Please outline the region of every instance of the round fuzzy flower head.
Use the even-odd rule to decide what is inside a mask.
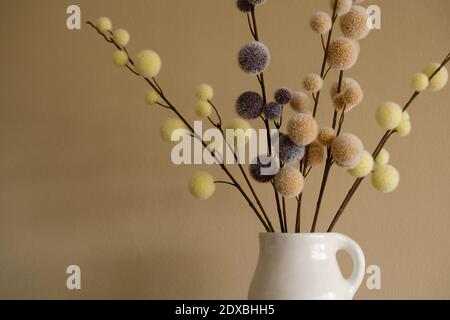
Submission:
[[[385,149],[383,148],[376,157],[375,160],[376,165],[379,166],[383,166],[388,164],[390,160],[390,156],[389,152]]]
[[[271,102],[267,104],[266,104],[263,109],[263,112],[266,118],[272,120],[279,120],[281,116],[283,107],[279,104],[275,102]]]
[[[241,48],[238,56],[238,60],[240,68],[245,72],[252,74],[259,74],[265,71],[269,64],[270,60],[270,56],[268,48],[262,43],[256,41],[252,41]]]
[[[441,68],[441,70],[430,80],[429,85],[429,89],[434,92],[439,91],[444,88],[448,81],[449,76],[447,68],[445,66]],[[441,66],[440,65],[439,63],[434,63],[424,68],[423,73],[429,77],[435,73],[437,69]]]
[[[339,84],[337,80],[333,85],[331,89],[331,95],[335,109],[341,112],[345,107],[345,113],[350,111],[357,106],[363,102],[364,96],[363,90],[358,82],[352,78],[344,77],[341,84],[341,90],[338,95],[338,88]]]
[[[257,182],[263,183],[267,183],[271,181],[278,171],[280,169],[277,167],[272,171],[272,167],[274,162],[272,158],[267,156],[261,155],[254,161],[255,163],[250,164],[249,168],[250,174]]]
[[[312,143],[317,138],[318,132],[318,126],[316,121],[312,115],[305,113],[300,113],[293,116],[290,120],[287,126],[287,129],[289,137],[295,144],[306,146]]]
[[[102,33],[104,33],[111,30],[112,28],[112,23],[110,19],[106,17],[101,17],[97,19],[95,24],[97,29]]]
[[[395,129],[397,134],[401,137],[405,137],[409,135],[411,133],[412,129],[411,121],[404,118],[403,117],[400,123]]]
[[[127,30],[123,29],[118,29],[114,31],[113,35],[113,39],[119,46],[123,47],[127,46],[130,40],[130,35]]]
[[[429,78],[426,74],[422,73],[418,73],[414,75],[411,81],[411,85],[415,91],[420,92],[421,92],[427,89],[429,85]]]
[[[325,152],[324,148],[319,142],[315,141],[309,146],[307,150],[306,161],[307,166],[313,167],[319,165],[324,161],[325,157]]]
[[[161,99],[159,93],[158,93],[154,90],[152,89],[148,91],[147,92],[145,96],[145,100],[148,105],[153,105],[157,104],[160,100]]]
[[[245,13],[247,13],[251,11],[252,7],[248,0],[237,0],[236,3],[237,8],[242,12]]]
[[[258,118],[261,114],[263,110],[264,102],[262,97],[257,93],[248,91],[240,95],[236,102],[236,110],[239,116],[244,119],[254,119]]]
[[[291,101],[292,97],[292,95],[291,91],[287,88],[280,88],[275,92],[274,97],[276,102],[282,105],[286,105],[287,104]]]
[[[144,50],[139,52],[136,58],[136,64],[135,62],[137,72],[141,75],[148,78],[156,77],[159,73],[161,68],[161,60],[158,54],[151,50]]]
[[[179,142],[186,134],[186,125],[178,118],[169,118],[171,119],[166,120],[162,126],[160,130],[160,134],[162,139],[167,142]],[[180,130],[178,129],[184,129],[179,135],[175,134],[176,130]]]
[[[197,87],[196,92],[196,96],[199,100],[204,101],[210,100],[212,99],[214,95],[214,91],[212,87],[210,85],[206,84],[201,84]]]
[[[213,177],[209,173],[205,172],[198,172],[191,177],[189,181],[188,186],[190,193],[195,197],[202,200],[206,200],[210,198],[214,194],[215,190],[215,182]]]
[[[274,179],[274,184],[276,189],[281,195],[287,199],[291,199],[296,197],[302,193],[304,186],[304,177],[298,169],[292,167],[284,166],[277,174]]]
[[[245,120],[239,118],[235,118],[229,122],[225,128],[227,130],[234,130],[234,133],[235,143],[240,141],[244,141],[246,143],[250,142],[249,141],[249,136],[245,134],[248,130],[252,129],[250,123]]]
[[[370,30],[368,24],[370,17],[369,13],[367,11],[364,7],[358,5],[354,5],[350,11],[341,17],[340,22],[342,32],[345,36],[354,40],[360,40],[364,38],[369,34]]]
[[[323,80],[320,76],[320,75],[313,73],[311,73],[306,76],[303,81],[303,87],[307,92],[312,93],[316,93],[322,89],[323,85]]]
[[[305,146],[295,144],[286,134],[280,133],[279,136],[279,156],[280,160],[287,164],[295,162],[302,160],[305,154]]]
[[[304,112],[308,111],[309,107],[309,96],[304,92],[295,92],[292,96],[292,98],[290,102],[290,105],[294,111],[299,112]]]
[[[195,108],[195,111],[198,116],[202,118],[206,118],[212,115],[212,108],[209,102],[207,101],[199,101]]]
[[[347,38],[338,38],[331,43],[329,47],[327,58],[327,62],[332,68],[340,71],[349,69],[354,66],[357,61],[360,51],[360,47],[357,41]]]
[[[393,166],[389,165],[383,166],[378,166],[372,176],[372,185],[378,190],[385,193],[389,193],[393,191],[398,187],[400,180],[400,176],[397,170]]]
[[[334,8],[336,4],[336,14],[339,16],[341,16],[349,12],[351,9],[353,5],[353,0],[331,0],[330,3],[331,9],[335,9]],[[338,1],[337,5],[336,2],[336,1]]]
[[[310,20],[310,25],[313,30],[314,31],[322,35],[330,31],[330,30],[332,26],[332,20],[329,14],[325,12],[321,11],[314,13]]]
[[[352,134],[344,133],[335,138],[331,146],[332,155],[337,164],[342,167],[346,168],[351,169],[357,166],[361,159],[364,150],[363,145],[359,138]]]
[[[119,50],[116,50],[113,54],[113,62],[116,66],[121,67],[123,67],[127,65],[129,59],[127,54],[123,51]]]
[[[401,107],[397,103],[391,102],[386,102],[378,108],[376,114],[376,119],[379,125],[383,128],[387,130],[391,130],[395,128],[401,123],[402,117],[403,112]]]
[[[374,167],[374,160],[372,156],[369,152],[365,150],[362,155],[361,159],[356,167],[348,171],[353,176],[357,178],[362,178],[368,176],[372,171]]]
[[[326,147],[330,147],[332,143],[336,137],[336,130],[330,127],[323,127],[325,128],[320,129],[318,136],[318,142],[322,145]]]

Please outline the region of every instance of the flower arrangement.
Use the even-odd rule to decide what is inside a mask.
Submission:
[[[181,112],[169,99],[157,80],[162,63],[158,54],[151,50],[143,50],[133,58],[126,49],[131,37],[125,29],[113,29],[111,21],[104,16],[88,24],[117,49],[112,55],[114,64],[127,69],[147,82],[150,88],[145,97],[147,104],[165,108],[176,116],[168,119],[162,126],[160,133],[163,140],[170,142],[192,139],[198,140],[224,172],[227,180],[216,180],[208,172],[198,172],[188,181],[189,190],[193,196],[205,200],[211,197],[220,183],[230,185],[238,190],[267,232],[302,232],[302,193],[311,170],[323,164],[323,174],[312,225],[307,231],[315,232],[330,172],[336,166],[345,169],[355,180],[338,209],[327,231],[332,231],[352,198],[363,181],[370,176],[373,188],[385,193],[393,192],[401,182],[399,172],[390,162],[390,154],[384,147],[392,136],[407,137],[412,128],[409,110],[416,98],[426,90],[435,92],[444,88],[449,79],[446,65],[450,60],[450,52],[441,63],[432,63],[411,78],[413,93],[407,102],[402,106],[395,102],[385,102],[376,110],[375,117],[377,123],[385,132],[372,153],[367,150],[359,137],[352,133],[343,131],[346,114],[362,104],[365,94],[359,82],[345,74],[357,63],[361,50],[360,41],[369,36],[371,15],[360,5],[364,0],[330,0],[330,13],[319,11],[311,16],[310,27],[320,38],[323,51],[323,58],[319,73],[306,74],[301,84],[302,90],[294,92],[287,88],[280,88],[273,93],[273,100],[268,94],[264,75],[270,64],[269,48],[260,40],[256,13],[260,6],[266,4],[267,0],[236,0],[236,6],[246,17],[252,40],[243,46],[238,53],[237,61],[242,71],[256,78],[260,86],[261,92],[243,92],[236,100],[235,106],[238,117],[224,125],[219,110],[213,102],[214,90],[209,84],[202,84],[197,87],[196,96],[199,100],[194,110],[197,116],[206,120],[225,137],[225,131],[232,130],[246,133],[251,127],[249,120],[260,120],[266,129],[268,150],[252,161],[247,171],[238,160],[237,165],[245,185],[241,184],[223,161],[219,161],[222,155],[215,141],[207,140],[197,134],[193,127]],[[332,72],[336,71],[338,75],[330,90],[333,106],[332,123],[328,126],[320,126],[316,120],[325,81]],[[253,186],[252,179],[258,183],[266,184],[273,189],[277,209],[279,228],[274,225],[272,216],[265,209]],[[288,225],[286,201],[296,201],[296,223],[293,229]],[[246,145],[248,138],[226,141],[226,148],[232,150],[234,158],[239,160],[236,144]],[[279,166],[273,174],[263,174],[263,169],[268,167],[275,158]],[[287,122],[283,123],[283,112],[289,105],[295,113]],[[274,128],[278,131],[278,150],[272,150],[274,136],[269,132]],[[343,35],[334,39],[333,31],[338,23]],[[187,135],[177,134],[182,129]]]

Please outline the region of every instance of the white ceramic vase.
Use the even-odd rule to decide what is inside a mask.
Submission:
[[[280,233],[263,233],[259,234],[260,252],[256,269],[250,286],[249,295],[249,300],[351,300],[361,284],[365,274],[365,261],[362,249],[352,240],[343,234],[332,233],[292,234]],[[346,250],[352,258],[353,264],[353,270],[350,277],[346,280],[342,275],[337,260],[336,255],[339,250]]]

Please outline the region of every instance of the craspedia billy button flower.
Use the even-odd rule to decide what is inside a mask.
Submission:
[[[263,107],[263,112],[266,118],[272,120],[279,120],[281,116],[283,106],[275,102],[270,102]]]
[[[403,117],[400,123],[395,129],[397,134],[402,137],[406,137],[407,136],[411,133],[412,129],[412,125],[410,120],[406,119]]]
[[[258,118],[261,114],[263,110],[264,102],[262,97],[258,93],[249,91],[240,95],[236,102],[236,110],[239,116],[244,119],[254,119]]]
[[[323,127],[325,128],[320,129],[317,139],[319,143],[326,147],[330,147],[333,141],[336,137],[336,130],[330,127]]]
[[[418,73],[414,75],[411,81],[411,85],[415,91],[420,92],[421,92],[427,89],[429,85],[429,78],[426,74],[422,73]]]
[[[325,157],[325,152],[324,148],[319,142],[315,141],[310,145],[309,146],[307,150],[306,161],[307,166],[313,167],[319,165],[324,161]]]
[[[252,41],[247,44],[241,48],[238,56],[238,60],[240,68],[245,72],[252,74],[259,74],[265,71],[269,64],[270,60],[270,56],[268,48],[262,43],[256,41]]]
[[[167,142],[177,142],[181,140],[183,136],[187,133],[186,130],[187,129],[185,124],[178,118],[170,118],[165,121],[160,129],[160,135],[163,140]],[[179,135],[181,136],[176,136],[172,137],[172,136],[177,129],[185,129],[183,134]]]
[[[295,92],[292,96],[292,98],[290,102],[290,105],[294,111],[299,112],[304,112],[308,111],[309,107],[309,96],[304,92]]]
[[[310,25],[313,30],[314,31],[320,34],[324,34],[330,31],[330,30],[332,26],[332,20],[329,14],[325,12],[321,11],[314,13],[310,20]]]
[[[349,170],[349,173],[353,176],[357,178],[362,178],[368,176],[372,171],[374,167],[374,160],[372,156],[368,151],[364,150],[361,159],[358,164],[355,168]]]
[[[379,125],[386,130],[390,130],[395,128],[401,123],[402,117],[403,112],[401,107],[397,103],[391,102],[386,102],[378,108],[376,112],[376,119]]]
[[[102,33],[104,33],[111,30],[112,28],[112,23],[110,19],[106,17],[101,17],[97,19],[95,25],[98,30]]]
[[[214,95],[214,91],[212,87],[210,85],[206,84],[201,84],[197,87],[196,92],[196,96],[199,100],[203,101],[210,100],[212,99]]]
[[[312,93],[316,93],[322,89],[323,85],[323,80],[320,76],[320,75],[313,73],[311,73],[306,76],[303,81],[303,87],[307,92]]]
[[[273,158],[267,156],[261,155],[254,161],[255,163],[250,164],[249,169],[250,174],[254,180],[255,179],[258,182],[263,183],[267,183],[271,181],[278,171],[278,167],[273,173],[271,167]],[[266,171],[263,170],[266,169]]]
[[[341,16],[349,12],[353,5],[353,0],[332,0],[330,2],[331,9],[334,9],[336,2],[337,1],[338,1],[337,5],[336,6],[336,14],[339,16]]]
[[[287,164],[294,162],[298,162],[298,161],[302,160],[305,154],[305,146],[295,144],[286,134],[280,133],[279,136],[279,156],[280,160]]]
[[[287,104],[291,101],[292,97],[292,95],[291,91],[287,88],[280,88],[275,92],[274,97],[276,102],[282,105],[286,105]]]
[[[152,105],[153,105],[157,104],[160,100],[161,99],[159,93],[158,94],[155,90],[151,89],[152,90],[148,90],[145,96],[145,100],[147,104]]]
[[[267,0],[247,0],[250,4],[254,5],[258,6],[256,5],[261,5],[265,4]]]
[[[354,40],[360,40],[364,38],[368,35],[370,31],[368,23],[370,16],[366,9],[358,5],[354,5],[351,10],[340,18],[340,24],[342,32],[345,36]]]
[[[234,130],[235,136],[235,141],[233,142],[238,142],[243,140],[246,143],[250,142],[249,141],[249,136],[245,134],[248,130],[252,129],[250,123],[245,120],[238,118],[234,118],[226,125],[225,129],[228,130]]]
[[[129,59],[127,54],[123,51],[119,50],[116,50],[113,54],[113,62],[116,66],[121,67],[123,67],[127,65]]]
[[[372,185],[378,190],[385,193],[389,193],[393,191],[398,187],[400,180],[400,176],[396,168],[390,165],[385,165],[383,166],[377,166],[372,176]]]
[[[214,194],[215,190],[215,182],[213,177],[209,173],[205,172],[198,172],[192,176],[189,180],[188,187],[191,194],[195,197],[202,200],[206,200],[210,198]]]
[[[331,152],[334,159],[339,166],[346,168],[351,169],[357,166],[362,156],[364,150],[363,145],[360,139],[354,135],[348,133],[344,133],[335,138],[331,146]]]
[[[357,41],[347,38],[338,38],[331,43],[328,50],[327,61],[330,66],[334,69],[342,71],[343,70],[347,70],[354,66],[357,61],[360,51],[360,47]]]
[[[306,146],[310,144],[317,138],[318,132],[318,126],[316,121],[312,115],[305,113],[300,113],[293,116],[288,123],[287,128],[288,134],[290,139],[296,144]]]
[[[202,118],[208,118],[212,113],[212,108],[209,102],[207,101],[199,101],[195,108],[195,111],[198,116]]]
[[[250,12],[252,7],[248,0],[237,0],[236,3],[237,8],[241,11],[241,12],[246,13]]]
[[[113,35],[113,39],[115,42],[117,44],[122,47],[123,47],[127,46],[130,40],[130,35],[127,30],[123,29],[118,29],[114,31]]]
[[[296,168],[285,166],[279,170],[278,174],[274,177],[274,184],[276,189],[281,195],[287,199],[291,199],[296,197],[302,193],[304,186],[304,178],[300,171]]]
[[[429,83],[429,88],[430,90],[435,92],[440,90],[444,88],[448,81],[449,76],[447,68],[445,66],[441,68],[441,69],[433,78]],[[426,67],[422,72],[429,77],[440,67],[440,63],[433,63]]]
[[[388,151],[384,148],[383,148],[376,157],[375,159],[375,163],[377,166],[381,166],[386,165],[388,164],[390,159],[390,155]]]
[[[335,109],[341,112],[345,107],[345,113],[350,111],[357,106],[362,102],[364,98],[364,94],[362,89],[359,83],[355,80],[351,78],[344,77],[341,84],[341,90],[339,94],[337,93],[339,84],[337,80],[331,88],[331,95]]]
[[[140,52],[136,55],[136,60],[135,64],[137,72],[144,77],[151,78],[157,76],[160,71],[161,67],[161,60],[158,54],[151,50],[144,50]]]

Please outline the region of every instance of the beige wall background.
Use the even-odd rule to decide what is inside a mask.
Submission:
[[[0,298],[129,299],[244,299],[258,254],[257,235],[261,228],[237,192],[229,187],[219,187],[215,196],[207,202],[198,202],[187,193],[186,180],[200,168],[192,166],[177,167],[170,162],[170,147],[159,140],[159,126],[168,115],[166,111],[146,106],[143,100],[146,84],[111,63],[112,48],[86,25],[80,32],[65,29],[66,8],[72,1],[3,0],[0,4],[0,36],[2,40],[0,88]],[[352,237],[363,247],[368,264],[380,265],[382,272],[382,290],[369,291],[364,285],[356,297],[360,299],[450,299],[450,253],[449,141],[450,91],[449,87],[437,94],[426,93],[417,100],[411,110],[414,129],[409,139],[394,138],[388,145],[394,163],[403,176],[398,191],[388,195],[377,193],[367,180],[347,210],[336,230]],[[162,55],[163,67],[159,79],[169,96],[190,119],[194,119],[195,86],[207,81],[216,88],[216,101],[227,120],[234,117],[234,100],[243,90],[258,89],[256,80],[242,73],[235,62],[238,49],[250,39],[245,16],[235,9],[234,0],[176,0],[94,1],[78,0],[84,21],[103,15],[109,16],[116,27],[124,27],[132,33],[131,53],[148,47]],[[373,120],[376,107],[387,99],[405,103],[411,93],[409,78],[428,63],[441,60],[450,48],[450,2],[446,0],[373,0],[364,2],[381,6],[383,27],[362,42],[362,52],[358,65],[346,74],[359,80],[365,89],[365,103],[347,116],[345,130],[357,133],[372,150],[383,133]],[[309,16],[316,10],[328,10],[328,0],[270,0],[258,12],[261,38],[271,49],[272,62],[266,76],[269,94],[282,85],[298,90],[305,73],[319,71],[322,55],[319,39],[308,28]],[[339,169],[332,172],[319,226],[323,231],[352,182],[347,173]],[[304,220],[310,225],[322,169],[313,171],[305,192]],[[82,268],[82,291],[67,291],[65,268],[73,263]],[[332,115],[329,97],[325,94],[319,112],[320,124],[329,125]],[[257,187],[273,217],[275,213],[271,188]],[[219,179],[224,177],[218,168],[201,168],[211,170]],[[332,72],[325,91],[337,76]],[[294,217],[294,204],[289,202],[290,216]]]

